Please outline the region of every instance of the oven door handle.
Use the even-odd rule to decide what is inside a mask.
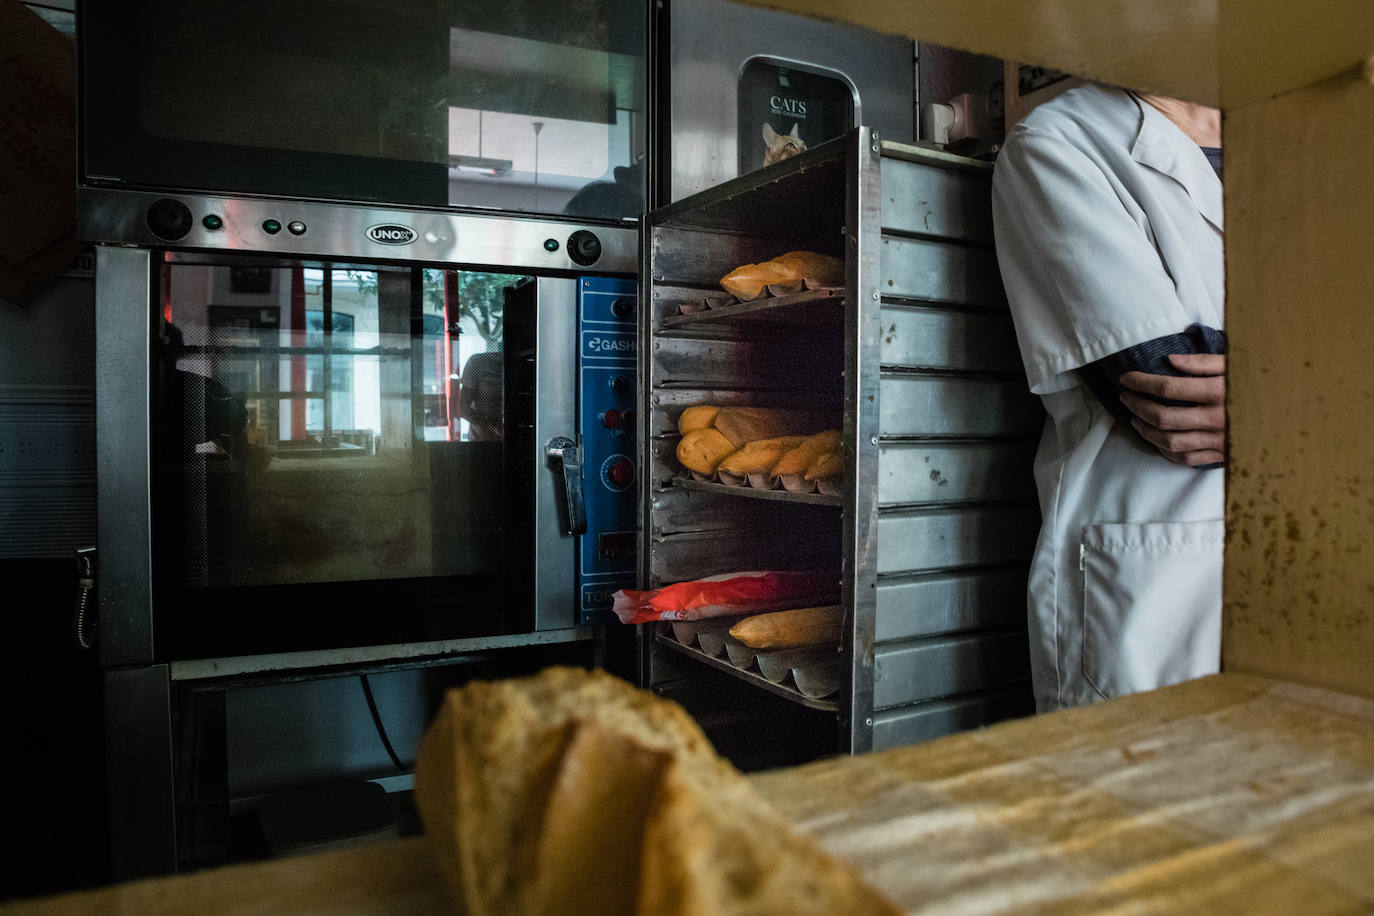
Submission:
[[[561,473],[564,491],[567,523],[565,530],[567,535],[581,535],[587,532],[587,518],[583,494],[581,450],[572,439],[559,436],[549,440],[545,447],[545,454],[549,468],[557,476]]]

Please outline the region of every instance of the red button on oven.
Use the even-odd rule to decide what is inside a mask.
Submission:
[[[614,428],[620,425],[622,417],[620,411],[612,408],[605,411],[601,414],[601,420],[604,426],[608,428]]]
[[[634,481],[634,465],[629,459],[621,457],[613,460],[606,469],[607,478],[613,486],[620,488],[628,487]]]

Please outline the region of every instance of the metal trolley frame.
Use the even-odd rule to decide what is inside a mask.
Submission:
[[[828,657],[765,659],[739,650],[717,625],[704,625],[694,641],[662,624],[644,628],[641,679],[652,688],[666,659],[682,653],[799,704],[835,713],[838,751],[855,753],[901,745],[1030,711],[1024,588],[1038,521],[1030,468],[1043,413],[1027,390],[992,248],[989,163],[887,141],[862,127],[834,141],[651,213],[642,228],[639,439],[642,444],[640,581],[646,588],[739,569],[833,569],[845,614],[844,639]],[[801,494],[684,480],[675,457],[677,414],[693,403],[821,408],[841,417],[846,469],[839,495]],[[846,286],[702,308],[729,269],[800,248],[844,257]]]

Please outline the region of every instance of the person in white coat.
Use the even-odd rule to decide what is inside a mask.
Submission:
[[[1069,91],[1037,108],[1010,130],[993,173],[993,208],[997,254],[1030,387],[1048,414],[1034,468],[1043,520],[1028,585],[1032,675],[1038,710],[1046,711],[1144,690],[1215,672],[1219,668],[1223,523],[1224,399],[1223,231],[1219,112],[1203,106],[1091,84]]]

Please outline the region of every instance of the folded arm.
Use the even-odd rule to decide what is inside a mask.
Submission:
[[[1155,446],[1166,460],[1201,469],[1219,468],[1224,464],[1225,437],[1224,382],[1226,340],[1224,332],[1194,324],[1182,333],[1154,339],[1099,360],[1080,370],[1084,382],[1099,400],[1121,423],[1129,423],[1146,441]]]

